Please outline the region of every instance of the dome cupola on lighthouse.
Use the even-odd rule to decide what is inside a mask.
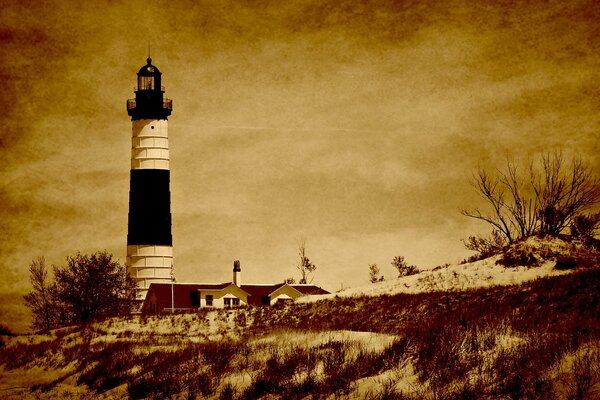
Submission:
[[[152,59],[148,56],[147,64],[141,67],[137,74],[137,85],[134,89],[136,98],[127,100],[127,109],[128,113],[132,118],[132,120],[149,119],[156,119],[160,120],[165,119],[171,114],[172,108],[172,100],[164,97],[164,88],[161,83],[161,72],[156,66],[152,64]]]
[[[146,65],[142,66],[137,74],[138,76],[138,84],[137,91],[158,90],[162,91],[161,84],[161,73],[157,67],[152,64],[152,59],[148,56]]]

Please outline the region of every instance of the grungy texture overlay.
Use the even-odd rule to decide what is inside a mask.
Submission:
[[[2,129],[0,133],[0,249],[1,291],[7,296],[28,291],[27,267],[31,259],[44,254],[49,264],[60,264],[68,254],[106,249],[125,262],[131,128],[124,101],[132,97],[136,71],[145,63],[148,43],[175,109],[169,120],[171,154],[173,231],[177,280],[219,282],[231,279],[232,260],[240,258],[244,282],[275,282],[296,275],[297,241],[306,239],[307,254],[318,267],[314,282],[330,290],[368,282],[367,264],[378,263],[386,277],[394,275],[389,263],[396,254],[421,267],[456,261],[468,255],[459,239],[488,228],[461,216],[458,209],[481,204],[469,183],[474,168],[502,164],[508,155],[522,159],[555,149],[582,157],[599,171],[600,2],[594,1],[332,1],[102,1],[91,4],[74,1],[4,1],[0,13]]]

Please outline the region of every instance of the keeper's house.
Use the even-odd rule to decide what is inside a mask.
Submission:
[[[256,284],[244,285],[240,284],[241,268],[236,260],[234,267],[233,282],[229,282],[217,284],[189,283],[152,283],[149,288],[141,310],[143,315],[155,315],[172,312],[191,312],[200,308],[230,308],[244,306],[272,306],[279,302],[292,301],[303,296],[329,294],[329,292],[315,285],[307,284],[290,284],[286,283],[272,284]]]

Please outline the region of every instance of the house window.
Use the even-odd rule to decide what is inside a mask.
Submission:
[[[236,298],[233,298],[232,301],[232,306],[236,307],[240,305],[240,299]]]
[[[227,307],[231,307],[231,299],[229,298],[224,298],[224,306]]]
[[[213,306],[213,295],[206,295],[206,306]]]
[[[270,305],[270,300],[269,296],[264,296],[260,299],[262,299],[262,304],[265,305]]]
[[[192,307],[200,307],[200,299],[199,292],[197,291],[191,291],[189,292],[190,298],[190,302]]]

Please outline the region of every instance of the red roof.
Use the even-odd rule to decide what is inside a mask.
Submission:
[[[198,301],[198,291],[205,290],[221,290],[233,284],[229,282],[217,284],[157,283],[151,284],[141,310],[142,314],[149,314],[160,313],[163,308],[172,308],[172,290],[173,292],[173,307],[176,309],[191,309],[199,307],[192,303],[193,299]],[[262,305],[269,304],[268,296],[275,291],[285,285],[285,283],[277,283],[279,284],[255,285],[241,285],[240,288],[249,294],[248,299],[248,305]],[[289,285],[301,293],[307,295],[329,294],[329,292],[315,285],[300,285],[295,284]],[[156,308],[152,311],[152,303]]]
[[[305,295],[320,295],[329,294],[331,293],[315,285],[307,284],[291,284],[292,287],[300,292]]]
[[[161,310],[164,308],[171,308],[172,302],[172,294],[171,290],[173,289],[173,306],[177,309],[182,309],[195,308],[192,304],[192,297],[191,293],[196,293],[200,290],[221,290],[232,284],[230,282],[218,284],[194,284],[176,283],[172,284],[168,283],[152,283],[150,286],[141,310],[142,314],[147,314],[152,313],[150,306],[151,301],[157,305],[157,309]]]
[[[268,303],[263,302],[263,298],[267,297],[273,292],[284,285],[284,283],[278,283],[280,284],[266,285],[241,285],[240,288],[250,294],[248,300],[248,304],[253,305],[259,305],[270,304]]]

